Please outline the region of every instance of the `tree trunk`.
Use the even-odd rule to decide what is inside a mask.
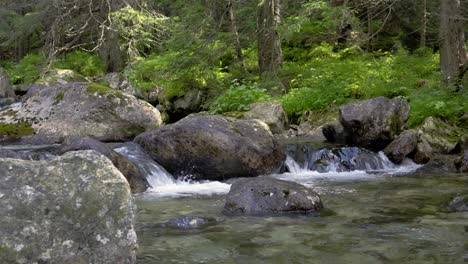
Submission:
[[[426,45],[426,41],[427,23],[427,0],[422,0],[422,18],[421,22],[422,22],[421,28],[420,41],[420,48],[424,48]]]
[[[440,63],[443,81],[443,83],[449,87],[455,86],[458,91],[462,76],[463,67],[467,60],[467,54],[465,48],[464,23],[460,11],[461,9],[460,0],[441,0],[440,38]]]
[[[242,51],[242,47],[240,41],[239,33],[238,32],[237,25],[233,8],[233,5],[232,0],[228,0],[228,8],[229,16],[231,31],[233,35],[237,55],[241,68],[244,72],[246,72],[246,68],[244,58],[244,56]]]
[[[280,37],[275,28],[280,24],[280,9],[279,0],[263,0],[259,12],[257,24],[258,26],[258,59],[259,69],[261,73],[265,72],[274,73],[278,70],[282,62],[282,53]]]

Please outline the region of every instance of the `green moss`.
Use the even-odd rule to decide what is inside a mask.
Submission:
[[[31,124],[26,122],[16,123],[1,123],[0,121],[0,138],[2,138],[6,137],[10,139],[15,139],[34,134],[34,130],[31,125]]]
[[[96,94],[103,95],[104,95],[109,92],[113,90],[112,88],[105,86],[93,83],[89,84],[89,85],[87,89],[87,92],[92,95],[98,93]]]
[[[60,91],[56,94],[55,99],[55,103],[57,104],[63,100],[64,98],[64,92],[62,91]]]

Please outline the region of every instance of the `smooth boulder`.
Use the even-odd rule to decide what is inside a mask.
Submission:
[[[418,144],[418,131],[414,130],[407,130],[400,135],[385,148],[384,152],[388,158],[396,164],[400,164],[406,157],[415,152],[416,148]]]
[[[135,219],[135,203],[127,181],[106,157],[94,151],[80,151],[69,153],[51,160],[43,161],[26,161],[14,159],[0,159],[0,250],[0,263],[136,263],[137,238],[134,227]]]
[[[406,123],[409,117],[410,107],[406,99],[399,97],[391,99],[384,97],[378,97],[371,99],[352,103],[344,105],[339,108],[339,120],[347,136],[345,143],[362,147],[376,151],[382,150],[398,136],[406,127]]]
[[[282,134],[285,130],[289,129],[289,123],[287,115],[282,105],[277,103],[267,102],[263,102],[261,103],[256,103],[249,106],[250,110],[244,113],[244,118],[248,120],[258,119],[262,121],[268,125],[273,134]]]
[[[91,138],[70,137],[66,138],[58,150],[59,154],[63,154],[71,151],[86,150],[92,150],[96,151],[110,159],[114,165],[125,177],[129,183],[133,193],[140,193],[145,191],[149,186],[149,184],[145,176],[134,163],[115,151],[110,147],[103,143]]]
[[[190,176],[195,179],[218,180],[223,180],[236,177],[252,177],[276,172],[282,165],[285,159],[285,155],[277,142],[273,137],[266,124],[257,120],[248,121],[220,116],[195,116],[185,117],[176,123],[143,133],[135,138],[135,142],[143,147],[152,158],[176,177]]]
[[[135,136],[147,130],[159,127],[161,123],[161,116],[158,110],[147,103],[132,96],[110,88],[90,83],[80,82],[74,82],[63,84],[57,82],[53,84],[35,84],[24,97],[24,102],[9,109],[0,112],[0,141],[19,141],[23,143],[40,144],[60,143],[65,137],[70,136],[92,137],[101,141],[122,141],[131,140]]]
[[[319,212],[323,207],[321,200],[318,194],[312,190],[300,184],[281,180],[270,177],[259,177],[250,179],[239,179],[232,184],[230,191],[227,195],[224,210],[224,214],[261,215],[278,215],[290,213],[299,213],[303,214],[310,213]]]

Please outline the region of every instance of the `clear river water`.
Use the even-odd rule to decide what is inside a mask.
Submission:
[[[320,194],[325,208],[319,215],[302,215],[271,217],[226,216],[222,214],[225,195],[229,190],[231,184],[218,182],[194,182],[175,180],[161,167],[149,160],[145,165],[138,153],[128,153],[124,148],[118,150],[147,168],[152,189],[137,197],[138,212],[137,217],[137,231],[139,242],[138,263],[345,263],[468,263],[468,212],[449,213],[447,206],[453,197],[468,193],[468,174],[439,175],[425,175],[414,173],[418,166],[408,161],[404,165],[395,166],[380,153],[369,158],[356,170],[343,171],[332,162],[319,171],[311,169],[308,162],[317,158],[317,150],[304,159],[300,165],[289,155],[287,162],[287,173],[269,176],[303,184],[312,188]],[[198,228],[181,229],[165,226],[165,221],[186,216],[196,216],[210,218],[211,222]],[[341,163],[357,150],[347,150],[340,154]],[[337,155],[326,153],[329,160],[335,160]],[[354,157],[351,162],[357,163]]]

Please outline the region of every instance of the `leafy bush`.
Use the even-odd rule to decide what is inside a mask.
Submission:
[[[39,79],[41,74],[43,70],[46,65],[46,57],[42,54],[28,54],[21,60],[19,64],[6,68],[7,74],[11,77],[12,83],[16,85],[19,84],[30,84]]]
[[[234,82],[227,91],[217,98],[211,106],[210,111],[217,114],[229,112],[240,111],[244,111],[248,110],[249,105],[256,102],[267,101],[271,99],[269,95],[267,94],[265,89],[260,89],[254,85],[247,85]]]
[[[57,61],[54,65],[54,67],[64,69],[69,69],[81,74],[82,75],[87,77],[91,77],[103,75],[105,71],[105,66],[102,60],[97,54],[84,52],[85,51],[75,51],[70,53],[66,54],[64,58]]]
[[[308,60],[284,63],[280,76],[290,91],[279,99],[291,117],[299,117],[305,111],[325,110],[331,105],[339,105],[356,100],[361,100],[379,96],[385,96],[391,98],[398,96],[405,96],[409,101],[412,109],[410,117],[410,125],[414,127],[421,123],[429,115],[443,118],[453,123],[465,112],[468,111],[466,102],[468,98],[465,91],[455,95],[446,89],[440,87],[439,55],[426,50],[417,50],[413,56],[402,50],[394,54],[387,52],[378,52],[370,54],[363,54],[359,52],[351,52],[347,49],[334,53],[332,45],[323,44],[310,51],[304,49],[304,53],[313,54]]]

